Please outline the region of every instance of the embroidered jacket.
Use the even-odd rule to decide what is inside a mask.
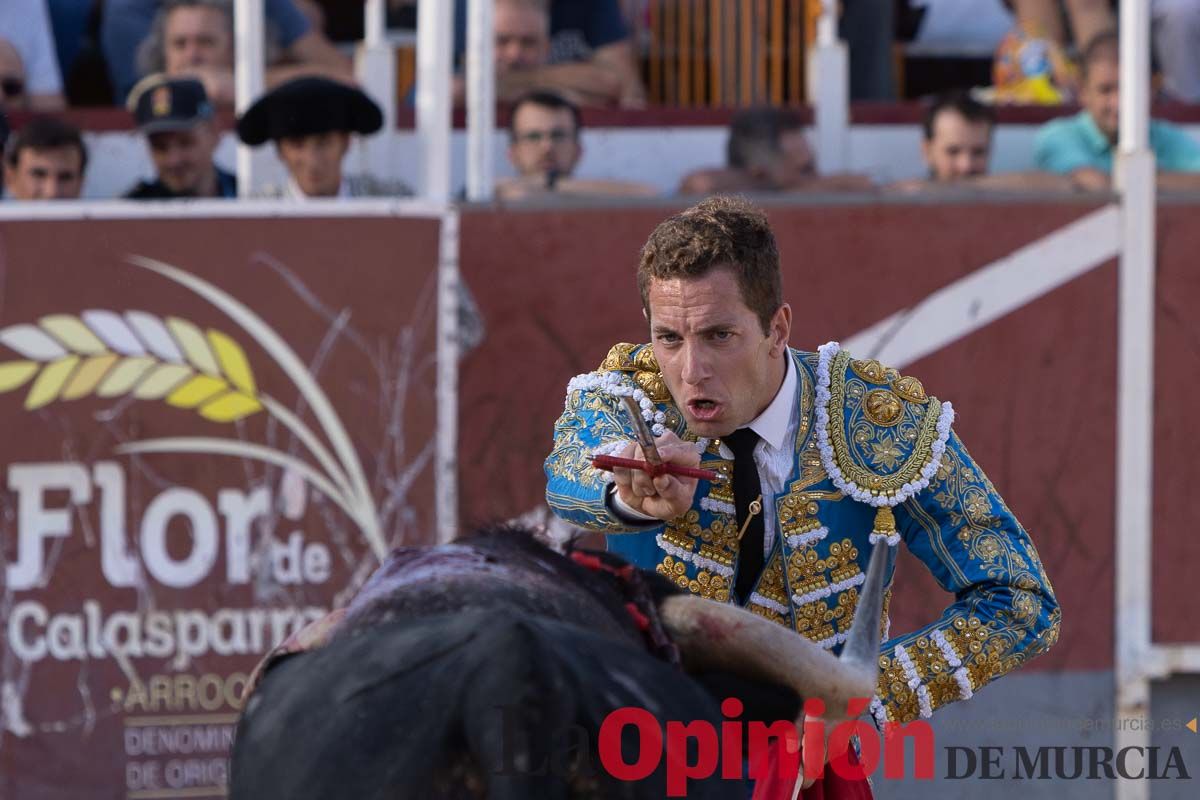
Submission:
[[[872,544],[905,544],[955,599],[938,620],[912,633],[888,639],[887,613],[896,556],[889,558],[878,691],[871,708],[877,721],[908,722],[952,701],[969,698],[979,687],[1048,649],[1057,640],[1061,611],[1032,541],[952,430],[953,408],[926,394],[921,382],[871,360],[856,360],[832,342],[811,353],[791,350],[798,377],[796,407],[799,419],[792,471],[785,490],[772,498],[778,534],[747,607],[837,652],[849,631]],[[684,516],[650,528],[633,528],[612,514],[604,501],[611,475],[590,466],[592,454],[617,451],[633,438],[619,396],[633,394],[657,435],[669,428],[702,449],[700,466],[729,474],[733,463],[722,458],[718,442],[695,439],[672,400],[649,345],[615,345],[597,371],[573,378],[568,387],[565,411],[556,424],[554,447],[545,464],[548,503],[557,515],[574,524],[607,533],[608,548],[644,568],[655,569],[697,595],[728,603],[738,567],[737,527],[730,483],[699,481],[693,506]]]

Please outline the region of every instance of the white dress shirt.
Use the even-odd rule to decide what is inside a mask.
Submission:
[[[746,426],[761,438],[753,450],[761,484],[764,528],[764,559],[770,554],[777,531],[774,497],[783,491],[791,473],[794,459],[794,442],[797,434],[796,397],[797,375],[790,349],[785,356],[785,377],[780,389],[766,409]],[[718,449],[723,458],[732,459],[734,454],[723,441]]]
[[[312,199],[301,188],[294,178],[289,175],[287,182],[284,188],[283,197],[287,199],[304,201]],[[338,193],[334,196],[339,199],[350,198],[351,196],[347,182],[344,178],[340,183]]]

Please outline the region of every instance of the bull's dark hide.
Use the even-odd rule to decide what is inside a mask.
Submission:
[[[665,760],[656,773],[638,784],[615,781],[604,772],[596,751],[599,727],[609,712],[627,705],[647,709],[659,720],[722,722],[719,700],[735,693],[748,705],[742,719],[794,719],[800,702],[793,692],[777,686],[751,686],[729,674],[690,675],[654,655],[627,608],[629,583],[608,572],[590,570],[533,542],[527,532],[501,529],[440,548],[400,550],[375,574],[353,603],[339,634],[323,649],[283,659],[268,671],[239,723],[232,765],[231,797],[237,800],[344,798],[664,798]],[[691,782],[688,797],[745,799],[743,782]],[[653,603],[678,590],[654,573],[639,572],[637,580]],[[626,761],[636,761],[635,741],[627,737]]]

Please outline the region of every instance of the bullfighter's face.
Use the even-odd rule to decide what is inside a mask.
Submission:
[[[790,307],[785,303],[775,313],[765,334],[758,316],[745,303],[732,270],[714,267],[701,277],[651,280],[648,290],[649,319],[654,352],[667,386],[691,430],[695,435],[711,438],[723,436],[750,422],[768,406],[780,389],[785,373],[784,363],[791,318]]]

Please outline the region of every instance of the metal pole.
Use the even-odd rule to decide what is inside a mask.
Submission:
[[[1154,672],[1151,638],[1151,557],[1153,437],[1155,244],[1155,158],[1149,147],[1150,65],[1150,27],[1149,2],[1122,2],[1120,9],[1120,125],[1115,179],[1121,193],[1122,235],[1118,288],[1118,420],[1116,495],[1115,657],[1117,726],[1114,748],[1149,747],[1150,729],[1127,722],[1144,719],[1149,711],[1150,680]],[[1117,800],[1145,800],[1149,795],[1149,781],[1121,779],[1116,788]]]
[[[459,323],[461,308],[459,261],[459,212],[451,206],[442,215],[439,248],[437,360],[436,386],[437,406],[437,435],[435,449],[435,496],[437,539],[440,544],[452,541],[458,534],[457,447],[458,425],[458,372],[461,353]]]
[[[1119,151],[1125,153],[1147,150],[1149,142],[1149,114],[1151,83],[1149,43],[1150,39],[1150,19],[1148,2],[1123,3],[1120,10],[1120,40]]]
[[[264,35],[264,0],[235,0],[234,10],[235,62],[235,110],[240,116],[262,94],[265,84]],[[239,197],[249,197],[253,190],[255,153],[248,145],[238,144],[236,167]]]
[[[364,7],[364,27],[365,31],[364,40],[365,45],[370,48],[378,47],[384,44],[386,32],[386,9],[384,0],[366,0]]]
[[[467,120],[468,152],[467,195],[471,201],[486,201],[491,199],[494,189],[495,76],[494,61],[493,0],[469,0],[468,12],[466,69],[467,77]]]
[[[814,129],[817,160],[820,171],[826,174],[844,171],[848,164],[849,114],[849,66],[847,49],[844,43],[837,39],[836,29],[837,15],[837,0],[823,0],[821,13],[817,23],[817,42],[808,60],[808,99],[814,110]]]
[[[419,0],[418,16],[416,114],[418,137],[422,163],[422,177],[421,196],[435,202],[447,202],[450,198],[451,79],[454,3],[447,0]]]
[[[816,45],[820,47],[829,46],[835,44],[837,40],[837,0],[823,0],[821,12],[816,24]]]
[[[386,35],[386,9],[384,0],[367,0],[364,7],[365,39],[356,52],[356,75],[359,82],[369,95],[380,105],[384,119],[383,133],[359,142],[357,153],[360,159],[365,159],[367,173],[395,178],[395,160],[393,156],[396,139],[396,119],[398,100],[395,52]]]

